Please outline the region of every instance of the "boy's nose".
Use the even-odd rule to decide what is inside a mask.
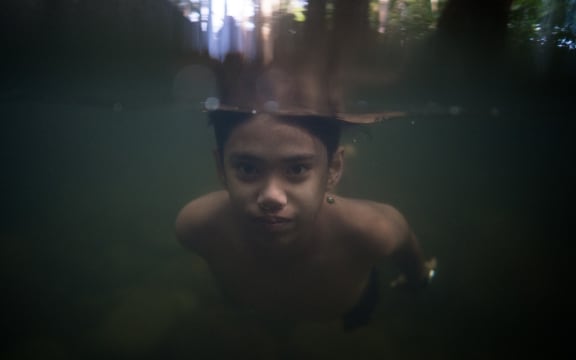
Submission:
[[[278,212],[286,206],[287,202],[287,198],[286,194],[280,185],[277,181],[271,180],[264,186],[258,195],[257,202],[260,209],[265,212]]]

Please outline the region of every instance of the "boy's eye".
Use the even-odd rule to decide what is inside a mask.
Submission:
[[[297,177],[305,175],[309,169],[309,167],[301,164],[297,165],[295,165],[288,167],[287,172],[287,176]]]
[[[258,175],[258,168],[255,166],[251,164],[239,164],[235,166],[237,173],[242,177],[253,177],[257,175]]]

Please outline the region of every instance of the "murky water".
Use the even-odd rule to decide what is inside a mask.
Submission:
[[[3,304],[2,317],[8,333],[1,355],[2,359],[153,358],[272,358],[278,351],[272,337],[226,308],[204,262],[177,245],[172,226],[178,210],[192,198],[219,188],[211,153],[213,142],[199,103],[218,92],[211,73],[197,66],[172,25],[182,12],[167,3],[141,1],[129,6],[120,2],[66,8],[84,15],[81,20],[58,7],[53,23],[41,16],[48,7],[39,2],[26,13],[44,25],[21,33],[13,56],[4,60],[5,80],[0,101],[2,178],[1,265]],[[344,136],[350,152],[340,191],[345,195],[389,202],[405,213],[427,253],[439,258],[438,276],[427,292],[415,298],[386,289],[372,325],[348,335],[332,324],[301,326],[283,351],[287,358],[344,358],[445,359],[514,357],[545,337],[566,313],[568,305],[561,286],[569,266],[568,226],[573,218],[571,206],[575,168],[570,146],[574,129],[574,51],[564,47],[538,47],[523,33],[524,22],[516,22],[514,43],[507,43],[497,65],[476,55],[438,44],[433,36],[445,2],[369,1],[372,39],[344,55],[343,104],[350,111],[403,110],[410,116],[377,124],[366,131],[352,131]],[[103,17],[119,32],[98,34]],[[527,13],[513,6],[512,18],[528,22]],[[387,23],[382,21],[382,3],[388,3]],[[123,20],[137,25],[121,27]],[[188,20],[177,25],[187,30]],[[549,29],[562,21],[552,20]]]

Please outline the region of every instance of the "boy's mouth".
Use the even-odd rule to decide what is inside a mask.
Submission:
[[[287,229],[291,225],[293,221],[291,219],[282,217],[272,216],[262,216],[254,218],[255,223],[271,231],[277,231]]]
[[[255,218],[255,221],[259,223],[269,224],[286,223],[291,221],[290,219],[282,217],[272,216],[261,216]]]

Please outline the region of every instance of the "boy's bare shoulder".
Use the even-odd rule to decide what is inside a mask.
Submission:
[[[190,202],[182,208],[177,217],[175,225],[178,241],[185,247],[200,252],[205,248],[207,239],[214,236],[219,224],[222,223],[223,217],[229,201],[228,193],[224,191],[217,191],[202,196]]]
[[[400,211],[391,205],[367,200],[347,198],[338,198],[338,211],[341,224],[346,227],[346,233],[350,234],[351,241],[361,241],[364,246],[372,253],[377,256],[386,256],[391,254],[398,245],[401,242],[409,236],[411,231],[405,218]]]

